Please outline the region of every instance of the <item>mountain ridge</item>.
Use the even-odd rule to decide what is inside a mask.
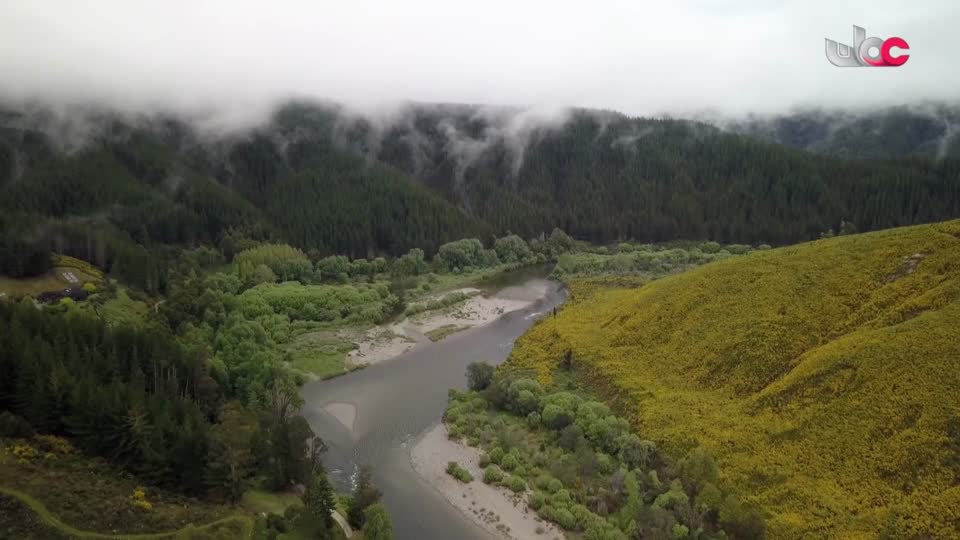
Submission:
[[[267,123],[239,131],[217,132],[170,114],[131,116],[105,110],[88,111],[86,116],[34,108],[0,113],[0,190],[10,244],[29,236],[43,246],[89,244],[105,233],[81,233],[66,223],[82,220],[135,244],[186,246],[222,242],[230,236],[289,241],[306,250],[362,257],[383,253],[397,255],[416,246],[432,252],[443,242],[470,236],[485,240],[508,231],[530,238],[559,227],[576,237],[601,244],[627,239],[651,242],[678,239],[711,239],[723,242],[782,244],[813,239],[845,223],[867,230],[960,217],[960,160],[928,160],[920,156],[875,160],[828,157],[728,132],[706,123],[686,120],[633,118],[615,112],[578,109],[546,111],[464,105],[408,105],[378,119],[354,113],[336,104],[299,101],[278,107]]]

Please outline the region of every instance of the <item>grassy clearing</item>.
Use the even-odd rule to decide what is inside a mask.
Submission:
[[[112,325],[130,325],[141,326],[145,323],[151,308],[145,302],[132,299],[129,295],[126,287],[118,286],[115,296],[105,302],[97,308],[98,312],[102,318]]]
[[[453,324],[447,324],[449,325],[444,325],[427,332],[425,334],[431,341],[436,342],[456,333],[471,328],[468,326],[464,326]]]
[[[438,293],[472,286],[482,281],[487,280],[504,273],[513,271],[517,269],[516,265],[504,265],[487,268],[484,268],[458,274],[452,273],[431,273],[421,277],[417,288],[409,291],[409,298],[417,299]]]
[[[74,286],[78,287],[87,282],[99,283],[100,278],[71,267],[62,267],[58,266],[43,275],[27,278],[16,279],[0,275],[0,292],[12,298],[20,298],[26,296],[36,296],[44,292],[57,291]],[[71,272],[77,279],[79,283],[72,283],[63,276],[64,272]]]
[[[676,457],[698,444],[717,456],[723,482],[766,510],[771,537],[955,537],[960,518],[960,406],[959,334],[956,322],[960,317],[960,220],[835,238],[723,260],[631,290],[573,281],[573,300],[555,317],[545,319],[519,340],[508,366],[536,370],[545,383],[570,350],[573,371],[631,421],[637,430]]]
[[[463,303],[473,296],[480,294],[480,291],[463,292],[461,290],[441,296],[437,297],[421,302],[408,305],[405,311],[405,315],[409,317],[428,312],[438,310],[455,306]]]
[[[279,515],[283,515],[287,508],[291,506],[302,506],[302,502],[299,496],[294,493],[278,493],[259,490],[250,490],[243,494],[241,502],[242,506],[249,511],[255,513],[271,513]]]
[[[39,457],[25,461],[15,457],[11,450],[16,441],[1,439],[0,444],[0,485],[35,498],[57,519],[81,530],[112,534],[118,533],[139,534],[178,530],[190,524],[206,523],[235,515],[235,509],[151,488],[147,488],[147,498],[154,508],[148,511],[133,505],[131,497],[135,488],[141,484],[139,480],[110,466],[105,461],[74,454]]]
[[[355,347],[352,343],[333,331],[320,330],[304,333],[292,339],[290,343],[286,345],[286,352],[290,361],[290,366],[299,371],[323,379],[343,374],[357,368],[346,357],[347,353]]]

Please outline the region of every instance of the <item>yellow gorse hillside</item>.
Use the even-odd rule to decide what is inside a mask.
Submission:
[[[572,283],[572,302],[559,314],[537,325],[519,341],[508,366],[535,369],[546,383],[569,349],[574,370],[631,420],[644,437],[654,439],[675,456],[699,444],[715,454],[721,467],[722,481],[764,509],[772,538],[861,538],[960,537],[960,220],[818,241],[724,260],[632,289],[598,287],[595,282]]]

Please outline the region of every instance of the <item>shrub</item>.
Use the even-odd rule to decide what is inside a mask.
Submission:
[[[467,369],[468,389],[475,391],[480,391],[485,389],[489,386],[493,379],[494,371],[494,367],[486,362],[474,362],[468,365]]]
[[[392,540],[393,536],[393,527],[388,514],[382,503],[376,503],[367,508],[365,512],[365,521],[363,529],[363,537],[367,540]]]
[[[29,444],[24,442],[20,442],[15,444],[12,449],[12,453],[17,460],[21,462],[26,462],[37,457],[39,453],[37,449]]]
[[[490,451],[489,456],[491,462],[499,465],[502,461],[504,457],[504,451],[499,447],[495,447]]]
[[[696,509],[701,512],[716,512],[719,510],[722,503],[722,495],[719,489],[713,484],[708,482],[700,491],[696,498]]]
[[[267,528],[272,529],[278,532],[282,533],[287,532],[287,523],[283,516],[273,513],[267,514],[266,524]]]
[[[464,413],[464,406],[458,403],[449,407],[444,414],[444,418],[447,423],[456,423]],[[451,389],[447,399],[457,400],[458,396],[452,393],[457,391]]]
[[[712,457],[703,449],[698,447],[691,450],[678,464],[678,472],[684,483],[692,489],[698,491],[709,483],[716,484],[719,473],[718,468]]]
[[[408,316],[413,316],[424,312],[436,310],[451,306],[462,302],[474,295],[460,292],[455,292],[439,298],[409,305],[404,312]]]
[[[540,397],[543,392],[542,388],[537,381],[529,378],[521,378],[510,383],[508,392],[512,408],[522,415],[535,411],[539,411],[540,407]]]
[[[146,498],[146,488],[139,486],[134,489],[134,491],[131,497],[131,501],[134,507],[136,507],[146,511],[152,510],[153,506]]]
[[[446,469],[446,473],[464,483],[470,483],[473,479],[472,475],[455,461],[450,461]]]
[[[481,468],[485,468],[490,465],[491,461],[489,455],[485,453],[479,457],[479,465]]]
[[[333,279],[340,280],[341,274],[348,274],[353,270],[350,262],[347,257],[340,255],[335,255],[322,258],[316,262],[316,270],[320,272],[321,278],[325,280]]]
[[[659,476],[656,470],[651,470],[646,478],[646,482],[649,486],[655,490],[659,490],[662,486],[662,482],[660,481]]]
[[[510,490],[516,493],[522,492],[526,490],[526,482],[520,477],[515,475],[511,477],[508,485]]]
[[[570,511],[564,508],[554,509],[552,520],[565,530],[575,530],[576,526],[576,519]]]
[[[68,439],[52,435],[37,435],[34,439],[39,449],[44,452],[65,455],[74,453],[75,449]]]
[[[549,483],[553,478],[548,474],[544,473],[539,475],[534,479],[533,483],[536,488],[546,491]]]
[[[562,448],[569,451],[574,451],[577,447],[582,445],[585,441],[582,430],[579,426],[572,424],[562,429],[558,437],[558,445]]]
[[[510,453],[503,457],[500,464],[503,469],[508,471],[512,471],[519,465],[519,461],[514,453]]]
[[[483,248],[482,243],[477,239],[462,239],[441,245],[435,258],[434,262],[440,270],[447,270],[472,266],[478,267],[484,265]]]
[[[391,274],[395,276],[413,276],[421,274],[425,271],[427,266],[424,260],[424,253],[422,249],[417,248],[413,248],[406,254],[394,261],[390,268]],[[374,263],[376,266],[377,262],[375,259]]]
[[[654,506],[662,508],[671,509],[678,505],[686,504],[689,500],[688,496],[684,490],[681,482],[679,479],[675,479],[671,484],[670,490],[657,496],[654,502]]]
[[[621,531],[605,521],[594,519],[584,534],[584,540],[627,540],[627,536]]]
[[[550,500],[552,505],[558,507],[565,507],[571,503],[572,499],[569,491],[565,489],[561,489],[551,496]]]
[[[554,494],[558,493],[564,487],[561,481],[555,478],[548,480],[546,489],[549,493]]]
[[[656,446],[654,442],[646,440],[641,440],[636,434],[626,434],[621,437],[620,444],[620,459],[631,468],[640,468],[646,470],[652,463],[656,454]]]
[[[700,248],[704,253],[708,253],[712,254],[720,251],[721,247],[719,243],[712,241],[701,244]]]
[[[763,519],[758,510],[743,503],[734,495],[729,495],[724,499],[719,512],[720,524],[726,532],[736,535],[736,537],[761,539],[765,537],[765,525]]]
[[[614,460],[608,455],[603,453],[597,453],[595,457],[596,457],[596,463],[600,472],[604,474],[610,474],[614,472],[615,466]]]
[[[268,267],[283,281],[298,280],[307,282],[313,273],[313,267],[305,253],[297,248],[284,244],[263,244],[259,246],[244,250],[235,256],[234,261],[242,277],[252,276],[257,266],[262,264]]]
[[[500,468],[495,465],[489,465],[484,469],[483,482],[487,484],[495,484],[500,482],[503,478],[503,473]]]
[[[487,401],[483,398],[479,396],[475,396],[468,399],[467,403],[467,407],[470,412],[482,412],[486,411],[487,407]],[[485,418],[481,421],[486,422]]]
[[[575,504],[570,507],[570,511],[574,518],[577,530],[585,530],[596,517],[591,511],[581,504]]]
[[[531,252],[528,245],[523,239],[516,235],[511,235],[496,239],[494,249],[499,260],[505,263],[513,263],[523,261],[531,256]]]
[[[535,491],[528,497],[527,502],[528,506],[534,510],[539,510],[546,502],[546,495],[539,491]]]

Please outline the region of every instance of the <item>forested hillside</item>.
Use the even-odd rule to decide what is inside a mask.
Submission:
[[[266,135],[254,133],[209,141],[177,119],[156,117],[131,120],[112,115],[67,120],[81,122],[83,126],[46,125],[42,115],[9,113],[0,132],[2,155],[0,178],[0,271],[10,276],[27,275],[43,271],[44,252],[54,251],[87,260],[148,291],[164,291],[169,249],[213,244],[230,255],[261,240],[287,239],[321,254],[341,253],[356,256],[402,253],[416,246],[434,250],[445,241],[485,232],[489,229],[403,174],[334,147],[330,142],[308,140],[286,146],[287,152],[281,156]]]
[[[960,216],[960,166],[954,161],[930,162],[925,160],[873,161],[826,158],[726,133],[709,125],[689,121],[634,118],[607,111],[573,110],[547,114],[530,111],[463,106],[422,106],[409,106],[387,119],[371,120],[344,112],[324,116],[340,144],[407,172],[499,231],[507,229],[529,236],[555,225],[580,238],[600,243],[627,238],[649,241],[707,238],[723,242],[768,242],[780,244],[812,239],[846,220],[862,231]],[[280,113],[292,123],[307,116],[308,105],[290,105]]]
[[[6,109],[0,118],[0,270],[9,275],[35,274],[49,249],[90,261],[149,290],[164,290],[164,249],[216,243],[228,257],[255,241],[284,241],[320,255],[335,253],[358,257],[401,254],[416,246],[431,254],[445,241],[471,236],[485,239],[510,231],[530,238],[559,227],[575,237],[591,241],[709,239],[727,243],[787,243],[812,239],[845,223],[862,231],[960,216],[960,162],[949,159],[856,160],[824,157],[727,133],[708,125],[689,121],[633,118],[607,111],[568,110],[544,114],[527,110],[456,105],[406,105],[384,116],[361,115],[327,103],[288,103],[257,127],[228,132],[210,132],[172,114],[137,117],[104,111],[53,112],[42,108]]]
[[[745,119],[725,119],[716,121],[730,131],[793,147],[827,155],[857,158],[884,159],[917,156],[939,159],[960,157],[960,107],[939,103],[920,104],[853,112],[826,108],[799,110],[791,113],[771,116],[752,116]]]
[[[960,312],[960,222],[953,221],[823,240],[726,259],[636,288],[598,287],[596,282],[572,282],[573,300],[558,316],[544,320],[519,341],[507,365],[518,370],[535,369],[544,384],[565,367],[587,382],[619,412],[629,418],[641,437],[653,440],[675,459],[699,446],[717,457],[723,487],[735,490],[765,511],[770,538],[830,537],[954,538],[960,527],[960,400],[957,393],[960,340],[956,322]]]

